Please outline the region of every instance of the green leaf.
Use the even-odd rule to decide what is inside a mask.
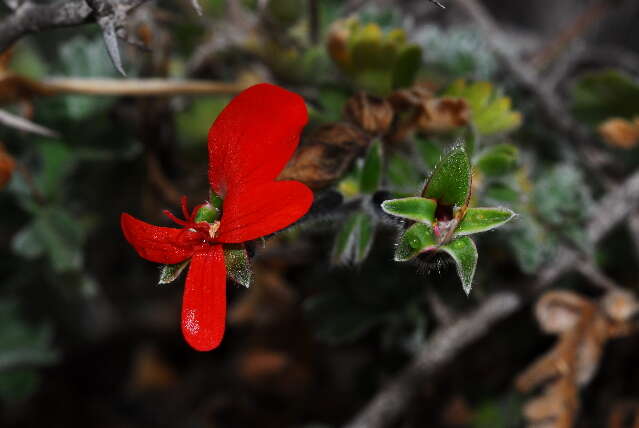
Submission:
[[[472,283],[474,276],[478,257],[478,253],[474,241],[470,238],[466,236],[454,240],[448,244],[441,246],[440,248],[451,256],[455,262],[458,275],[462,283],[463,289],[468,296],[472,288]]]
[[[358,264],[365,260],[370,250],[373,240],[375,229],[374,221],[367,213],[361,212],[357,212],[352,215],[348,219],[339,232],[336,238],[336,242],[333,249],[333,262],[337,264]]]
[[[60,197],[64,188],[64,182],[71,172],[75,165],[76,160],[73,153],[69,147],[61,142],[55,141],[42,141],[38,146],[42,162],[42,166],[36,177],[36,182],[37,186],[44,194],[50,200]]]
[[[413,191],[420,183],[422,181],[416,167],[406,158],[396,153],[395,153],[389,158],[386,175],[387,179],[393,190],[398,191]]]
[[[454,236],[462,236],[486,231],[494,229],[504,224],[510,220],[515,216],[515,213],[509,209],[505,208],[468,208],[464,217],[456,229]]]
[[[163,265],[160,272],[160,277],[157,284],[167,284],[172,282],[178,278],[182,272],[190,263],[190,258],[180,263]]]
[[[393,89],[410,87],[413,84],[422,62],[422,49],[417,45],[412,44],[404,47],[399,53],[393,70],[392,81]]]
[[[248,254],[243,244],[229,244],[224,246],[224,254],[227,273],[229,277],[237,283],[247,288],[250,287],[252,280],[252,272]]]
[[[203,97],[194,99],[188,108],[177,114],[176,120],[177,134],[184,137],[191,143],[200,147],[207,139],[208,131],[211,125],[211,121],[214,120],[228,103],[231,97],[221,96],[217,97]]]
[[[497,202],[505,202],[511,204],[513,204],[519,201],[520,193],[515,189],[503,183],[491,183],[485,191],[484,196],[485,199]]]
[[[591,125],[595,125],[610,117],[620,117],[630,119],[639,114],[639,84],[633,79],[626,75],[615,70],[606,70],[586,74],[577,80],[570,93],[572,100],[572,109],[577,118]]]
[[[43,245],[32,223],[18,232],[13,238],[12,243],[12,248],[15,253],[25,258],[30,259],[36,258],[42,254],[44,250]]]
[[[517,168],[519,152],[517,148],[511,144],[498,144],[482,152],[477,160],[476,165],[481,172],[488,176],[501,176],[512,172]]]
[[[58,208],[50,208],[40,212],[33,224],[34,230],[46,251],[52,266],[56,272],[61,272],[78,270],[82,267],[83,259],[82,246],[84,242],[84,231],[79,222],[74,219],[66,212]]]
[[[415,257],[421,253],[437,249],[437,240],[430,225],[428,225],[421,223],[416,223],[407,229],[400,238],[396,248],[394,260],[400,262],[409,260]]]
[[[463,98],[467,101],[470,106],[472,114],[472,121],[480,135],[489,135],[509,131],[516,128],[521,124],[522,118],[520,113],[511,110],[511,102],[510,98],[500,96],[494,89],[491,83],[487,82],[477,82],[470,84],[461,79],[456,81],[445,91],[444,95]]]
[[[431,170],[435,167],[442,156],[442,150],[434,141],[416,136],[415,139],[415,146],[420,157],[423,162],[424,166]]]
[[[360,190],[362,193],[371,194],[378,190],[381,184],[382,170],[382,146],[380,141],[376,140],[370,145],[360,176]]]
[[[382,209],[387,213],[391,215],[423,223],[430,224],[433,222],[437,205],[436,201],[430,199],[418,197],[410,197],[406,198],[389,200],[384,201],[381,205]]]
[[[441,204],[452,206],[463,206],[467,204],[471,189],[471,181],[472,177],[470,161],[463,145],[460,144],[455,146],[439,161],[429,179],[422,193],[423,197],[435,199]]]

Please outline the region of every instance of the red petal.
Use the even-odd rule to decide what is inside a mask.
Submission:
[[[140,256],[152,262],[168,264],[180,263],[193,255],[193,248],[190,246],[184,246],[176,245],[185,229],[170,228],[155,226],[139,220],[126,213],[122,213],[121,218],[121,225],[124,235],[127,240],[134,248]]]
[[[313,193],[305,184],[294,181],[270,182],[253,186],[240,193],[234,192],[229,193],[224,201],[220,230],[217,238],[220,242],[231,243],[240,243],[273,233],[293,223],[305,214],[311,206],[313,199]]]
[[[208,136],[209,164],[209,180],[213,190],[223,196],[230,190],[245,187],[250,183],[274,180],[281,171],[292,155],[299,142],[299,135],[308,119],[305,103],[299,95],[270,84],[258,84],[247,89],[236,96],[219,115],[210,129]]]
[[[226,273],[223,250],[221,245],[213,245],[204,251],[198,252],[193,256],[186,281],[183,299],[182,314],[182,332],[188,344],[198,351],[207,351],[216,348],[220,343],[224,334],[226,313]]]

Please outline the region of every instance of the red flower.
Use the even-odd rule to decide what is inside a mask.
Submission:
[[[121,217],[121,224],[125,237],[142,258],[158,263],[175,264],[191,259],[184,292],[182,314],[182,330],[185,338],[192,347],[201,351],[210,350],[218,346],[224,334],[226,311],[226,268],[224,258],[224,244],[238,244],[273,233],[293,223],[307,212],[314,198],[311,190],[299,181],[274,181],[297,147],[300,133],[307,120],[307,112],[302,97],[271,84],[258,84],[237,95],[218,117],[210,129],[208,140],[209,162],[209,180],[213,192],[222,199],[221,214],[202,221],[201,209],[216,211],[211,205],[203,204],[188,213],[186,199],[182,200],[183,221],[168,212],[164,212],[182,228],[159,227],[140,221],[125,213]]]

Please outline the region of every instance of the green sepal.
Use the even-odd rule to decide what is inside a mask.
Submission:
[[[364,261],[368,255],[372,245],[375,229],[374,221],[367,213],[361,212],[357,212],[350,216],[337,235],[333,251],[332,259],[335,264],[358,264]]]
[[[208,203],[201,206],[196,214],[194,221],[197,223],[204,222],[209,223],[213,223],[219,219],[220,215],[220,210],[210,203]]]
[[[454,240],[447,244],[440,247],[440,248],[451,256],[455,262],[458,275],[461,281],[465,293],[469,295],[472,288],[472,283],[474,276],[478,258],[478,253],[474,241],[470,238],[466,236]]]
[[[422,197],[436,199],[440,204],[452,206],[465,206],[470,195],[472,174],[470,161],[466,152],[464,145],[460,144],[455,146],[439,161],[427,182],[422,193]]]
[[[380,140],[375,140],[370,146],[361,171],[360,180],[360,190],[362,193],[371,194],[378,190],[381,184],[382,170],[382,146]]]
[[[223,204],[223,200],[221,196],[217,195],[212,189],[209,193],[209,204],[218,209],[219,210],[221,210]]]
[[[499,227],[512,219],[516,214],[508,208],[499,207],[497,208],[469,208],[466,212],[465,216],[455,230],[455,237],[488,231]]]
[[[437,249],[437,240],[430,225],[428,225],[421,223],[416,223],[405,231],[400,238],[397,245],[394,257],[394,260],[400,262],[407,261],[426,251]]]
[[[388,214],[399,217],[427,224],[431,224],[434,220],[437,202],[431,199],[416,197],[408,197],[406,198],[387,200],[381,204],[382,209]]]
[[[517,167],[519,154],[518,150],[513,144],[498,144],[482,152],[477,160],[477,167],[482,173],[488,176],[499,176],[507,174],[514,171]]]
[[[160,276],[158,282],[161,285],[170,283],[177,279],[185,268],[187,267],[191,260],[188,259],[180,263],[163,265],[160,271]]]
[[[247,288],[250,287],[252,280],[252,273],[249,258],[246,250],[243,244],[226,244],[224,247],[224,256],[227,274],[235,282]]]

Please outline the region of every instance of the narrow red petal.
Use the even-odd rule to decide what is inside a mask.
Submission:
[[[299,142],[299,136],[308,119],[305,103],[299,95],[270,84],[258,84],[247,89],[236,96],[220,114],[210,129],[208,139],[209,161],[209,179],[212,189],[220,195],[224,195],[232,188],[239,189],[255,182],[271,181],[275,179],[292,155]]]
[[[313,192],[305,185],[296,181],[274,181],[244,189],[241,193],[233,192],[229,193],[224,201],[223,212],[219,234],[217,239],[221,242],[230,243],[238,243],[258,238],[277,231],[293,223],[305,214],[311,206],[313,199]]]
[[[182,330],[184,337],[191,347],[199,351],[208,351],[217,347],[220,343],[224,334],[226,313],[226,271],[223,250],[221,245],[213,245],[203,251],[197,252],[192,259],[186,281],[183,299],[182,314]]]
[[[183,229],[170,228],[155,226],[139,220],[126,213],[122,213],[121,218],[121,225],[125,238],[134,248],[140,256],[152,262],[168,264],[180,263],[193,255],[193,248],[190,246],[184,246],[178,245]]]

